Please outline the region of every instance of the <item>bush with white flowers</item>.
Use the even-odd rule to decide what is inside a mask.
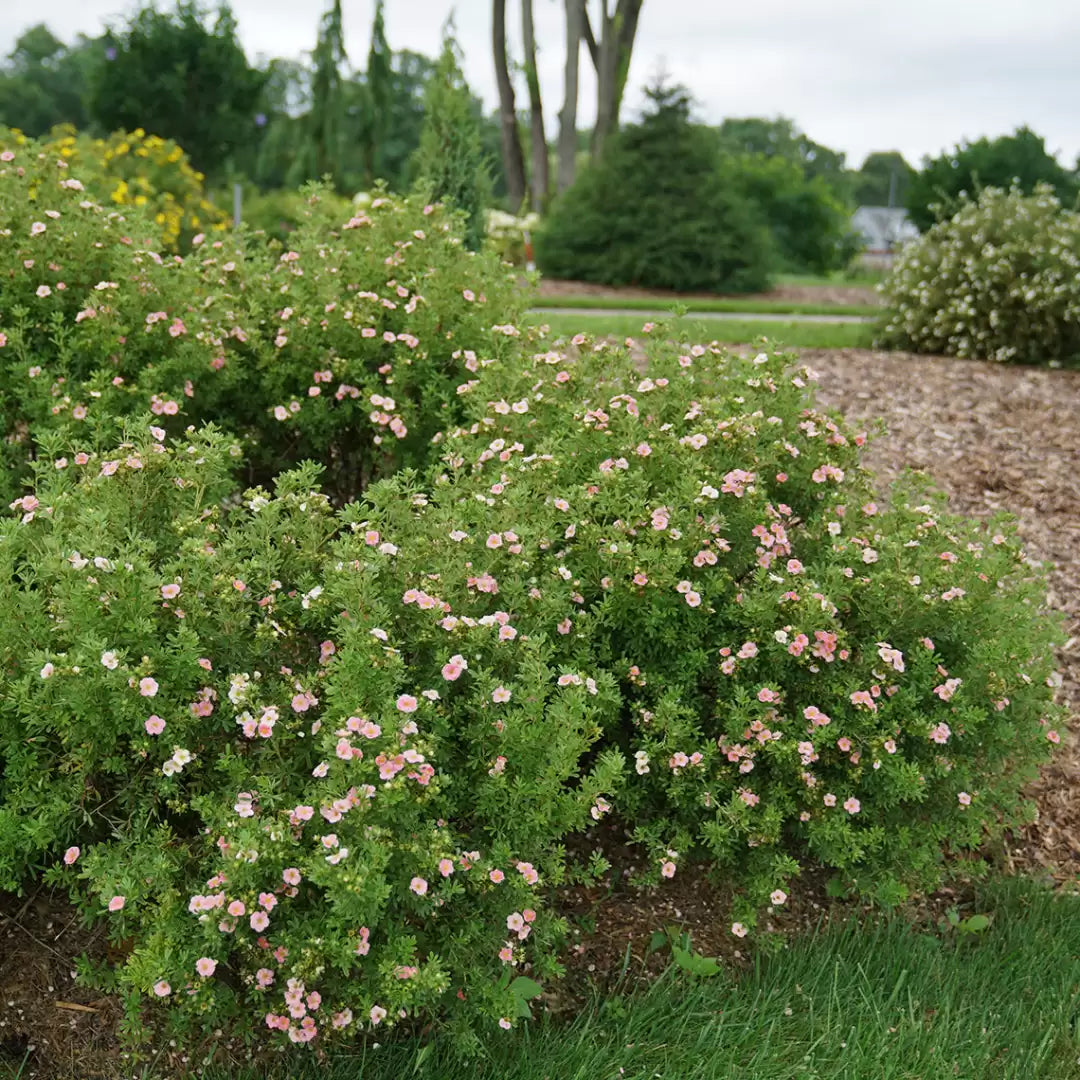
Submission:
[[[889,310],[881,337],[884,344],[917,352],[1060,367],[1080,365],[1080,213],[1062,207],[1050,188],[1042,187],[1031,195],[988,187],[961,206],[954,216],[937,224],[899,253],[892,272],[880,288]]]

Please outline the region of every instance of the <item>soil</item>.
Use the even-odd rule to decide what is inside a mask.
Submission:
[[[925,470],[949,496],[953,510],[978,517],[1004,508],[1017,516],[1029,555],[1053,563],[1049,604],[1066,615],[1069,640],[1056,656],[1063,683],[1057,692],[1069,715],[1058,754],[1029,790],[1038,810],[1038,821],[1005,844],[1000,857],[1005,869],[1032,874],[1062,886],[1080,881],[1080,372],[1051,371],[865,350],[802,350],[802,359],[818,372],[818,399],[856,421],[884,417],[889,432],[870,445],[866,462],[887,482],[907,466]],[[109,955],[100,931],[86,931],[62,900],[43,892],[27,901],[0,895],[0,1075],[45,1078],[121,1077],[125,1072],[117,1037],[119,1004],[75,987],[72,977],[76,957],[84,952],[99,960]],[[657,972],[670,961],[666,951],[647,955],[652,932],[673,926],[691,933],[694,950],[737,967],[748,962],[749,952],[722,919],[727,893],[701,875],[682,872],[661,890],[645,894],[625,886],[621,858],[632,859],[617,833],[598,831],[588,842],[602,845],[616,864],[604,887],[574,890],[563,898],[575,933],[569,957],[570,977],[544,1000],[553,1012],[578,1008],[585,982],[609,988],[625,975]],[[811,873],[799,883],[798,896],[768,917],[785,934],[815,925],[824,916],[841,919],[862,913],[861,906],[827,899],[824,876]],[[910,906],[913,918],[933,921],[944,907],[966,900],[962,887],[959,893],[944,891]]]
[[[722,296],[716,294],[686,293],[630,287],[614,287],[583,282],[545,279],[539,283],[538,292],[541,297],[553,298],[586,296],[595,299],[597,307],[603,307],[605,302],[621,298],[656,300],[658,305],[695,300],[729,299],[734,300],[847,305],[880,305],[881,299],[872,286],[858,285],[808,285],[782,284],[765,293]]]

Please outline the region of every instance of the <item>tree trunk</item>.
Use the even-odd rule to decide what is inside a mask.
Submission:
[[[573,184],[576,170],[578,85],[580,52],[585,24],[585,0],[565,0],[566,16],[566,57],[564,73],[564,100],[561,112],[558,141],[557,192],[563,192]]]
[[[586,40],[597,74],[597,116],[591,143],[592,155],[599,158],[606,140],[617,128],[620,109],[627,79],[638,22],[643,0],[618,0],[613,14],[608,14],[608,0],[602,0],[598,38],[593,36],[591,25],[585,27]]]
[[[525,55],[525,68],[530,107],[531,191],[532,209],[539,213],[544,209],[550,185],[550,174],[549,155],[544,124],[541,93],[536,64],[536,46],[533,16],[532,0],[522,0],[522,21]]]
[[[525,198],[526,186],[524,157],[518,133],[514,89],[510,78],[507,59],[505,14],[506,0],[493,0],[493,49],[499,100],[501,148],[510,202],[516,209],[520,208]]]

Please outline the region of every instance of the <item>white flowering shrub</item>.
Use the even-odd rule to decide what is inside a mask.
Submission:
[[[884,344],[913,351],[1015,363],[1061,366],[1080,365],[1080,213],[1063,208],[1050,188],[1042,187],[1029,197],[1017,191],[985,188],[975,200],[966,201],[952,218],[939,222],[898,254],[893,270],[880,288],[889,310],[881,338]]]

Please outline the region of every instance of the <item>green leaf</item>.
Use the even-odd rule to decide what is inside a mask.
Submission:
[[[680,968],[695,976],[704,977],[714,976],[719,973],[721,969],[717,959],[690,952],[673,944],[672,951],[675,961]]]
[[[521,1001],[526,1001],[539,996],[543,991],[542,986],[536,981],[524,976],[518,976],[509,986],[510,991]]]

